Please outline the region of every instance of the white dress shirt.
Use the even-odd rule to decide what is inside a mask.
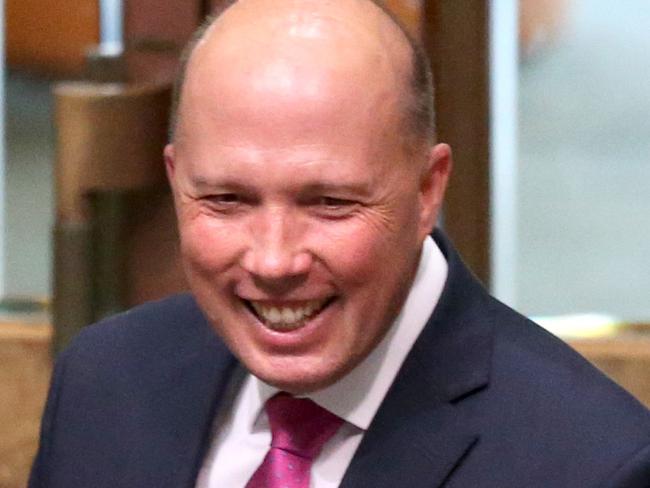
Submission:
[[[375,349],[353,370],[335,384],[305,396],[346,421],[326,446],[312,465],[311,488],[333,488],[338,486],[363,437],[407,355],[437,304],[447,276],[447,262],[432,238],[428,237],[424,243],[418,268],[412,287],[401,311],[387,334]],[[271,437],[268,420],[263,407],[267,399],[277,393],[277,389],[248,374],[234,388],[230,408],[224,408],[215,421],[212,442],[197,479],[197,488],[243,488],[264,459],[270,445]]]

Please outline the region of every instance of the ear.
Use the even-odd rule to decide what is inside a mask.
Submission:
[[[175,182],[174,180],[175,170],[175,149],[174,145],[170,143],[165,146],[164,151],[164,155],[165,167],[168,180],[173,190]]]
[[[444,197],[452,167],[452,155],[450,146],[442,143],[434,146],[430,151],[420,181],[420,209],[419,236],[422,240],[432,231],[435,226],[443,203]]]

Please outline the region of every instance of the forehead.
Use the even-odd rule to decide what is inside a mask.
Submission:
[[[289,152],[302,155],[344,153],[357,160],[370,157],[370,152],[384,152],[392,145],[400,144],[402,140],[400,129],[401,102],[389,83],[375,83],[372,74],[360,65],[334,66],[314,66],[310,61],[298,66],[287,59],[279,58],[253,69],[234,71],[228,75],[212,78],[207,70],[188,80],[183,119],[178,134],[177,145],[201,158],[210,156],[197,154],[202,151],[236,154],[238,159],[253,159],[276,153],[283,157]]]
[[[383,123],[370,123],[358,117],[354,123],[346,119],[344,114],[326,106],[318,113],[274,114],[265,110],[234,112],[232,116],[210,116],[209,111],[190,125],[195,128],[178,143],[177,160],[184,173],[194,179],[204,179],[211,182],[234,179],[271,187],[281,183],[284,187],[332,181],[342,184],[374,181],[385,177],[392,168],[403,167],[404,152],[392,125],[389,130]]]

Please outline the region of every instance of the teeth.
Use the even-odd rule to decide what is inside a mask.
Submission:
[[[322,300],[315,300],[307,302],[300,306],[294,307],[278,307],[266,306],[256,302],[249,302],[252,306],[257,314],[266,324],[275,329],[280,330],[291,330],[300,327],[304,321],[314,315],[321,310],[326,301],[325,299]]]
[[[268,310],[267,319],[272,322],[277,322],[281,321],[281,315],[280,311],[276,308],[272,308]]]
[[[286,323],[291,323],[296,321],[296,315],[300,315],[301,313],[299,310],[297,314],[296,314],[289,308],[286,307],[282,309],[281,317],[282,315],[282,321]]]

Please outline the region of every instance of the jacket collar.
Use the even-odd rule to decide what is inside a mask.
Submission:
[[[433,236],[449,263],[449,275],[439,302],[425,328],[415,344],[365,436],[343,480],[341,487],[372,486],[377,488],[397,486],[406,488],[422,486],[423,480],[427,480],[427,486],[440,486],[478,440],[479,434],[459,413],[458,404],[478,393],[489,383],[493,325],[488,314],[490,297],[463,263],[447,239],[439,230]]]

